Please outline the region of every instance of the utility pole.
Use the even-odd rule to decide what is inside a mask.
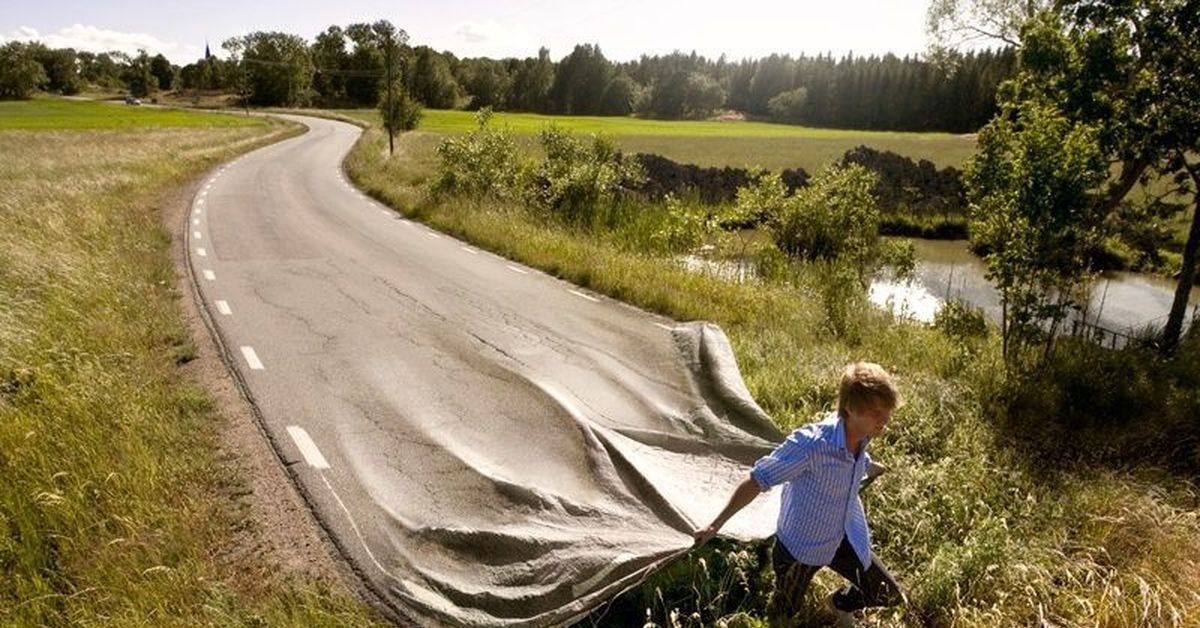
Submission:
[[[394,86],[392,73],[393,71],[393,57],[395,45],[390,39],[385,44],[386,48],[385,61],[386,65],[387,95],[388,100],[387,107],[387,111],[389,118],[393,118],[395,114],[395,110],[393,100],[393,92]],[[394,132],[395,120],[386,120],[389,137],[389,156],[394,155]]]

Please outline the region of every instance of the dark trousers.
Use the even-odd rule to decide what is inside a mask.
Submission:
[[[872,554],[870,566],[864,570],[848,539],[843,538],[832,560],[828,566],[851,583],[833,595],[833,605],[840,610],[850,612],[873,606],[893,606],[904,602],[904,597],[898,585],[876,557]],[[822,567],[803,564],[796,561],[777,538],[774,543],[772,561],[776,579],[775,608],[776,613],[790,616],[795,614],[813,577]]]

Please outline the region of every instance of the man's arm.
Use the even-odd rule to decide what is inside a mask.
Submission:
[[[697,548],[705,544],[715,536],[728,519],[754,500],[757,496],[763,492],[757,481],[752,477],[747,477],[734,491],[725,507],[710,525],[694,532],[695,543],[693,547]]]

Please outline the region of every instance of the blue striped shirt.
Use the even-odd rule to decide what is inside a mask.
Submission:
[[[817,566],[829,565],[843,537],[847,538],[864,568],[868,568],[871,562],[870,535],[858,489],[871,460],[865,449],[869,439],[864,439],[857,458],[848,450],[843,419],[836,413],[831,413],[824,419],[793,431],[778,448],[755,463],[750,475],[764,491],[778,484],[784,484],[776,534],[779,540],[799,563]]]

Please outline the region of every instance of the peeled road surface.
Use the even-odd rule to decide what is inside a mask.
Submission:
[[[361,131],[343,122],[296,117],[310,132],[244,156],[217,170],[196,195],[186,227],[190,269],[203,305],[273,444],[325,529],[365,584],[400,617],[418,625],[535,626],[569,624],[688,551],[692,531],[713,517],[753,462],[783,437],[747,394],[723,332],[712,325],[670,321],[563,282],[412,222],[357,192],[343,177],[340,164]],[[744,540],[772,534],[777,501],[762,498],[728,524],[723,533]]]

